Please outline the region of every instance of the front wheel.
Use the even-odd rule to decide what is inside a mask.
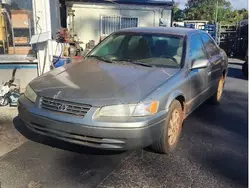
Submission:
[[[7,106],[9,103],[8,99],[5,97],[0,97],[0,107],[3,106]]]
[[[153,150],[159,153],[168,153],[173,151],[176,147],[179,141],[181,133],[184,114],[183,113],[182,107],[179,101],[175,100],[171,105],[166,119],[165,122],[164,127],[160,136],[160,139],[151,146]]]

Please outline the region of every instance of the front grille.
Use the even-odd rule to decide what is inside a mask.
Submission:
[[[85,116],[88,111],[90,110],[91,106],[92,105],[89,105],[77,103],[66,101],[55,99],[51,98],[43,97],[41,103],[41,107],[44,109],[53,111],[61,113],[63,113],[75,116]]]

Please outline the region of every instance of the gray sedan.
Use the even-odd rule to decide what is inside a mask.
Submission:
[[[207,33],[198,30],[178,28],[131,28],[119,31],[112,34],[99,44],[87,55],[83,61],[58,68],[35,79],[27,86],[25,94],[20,97],[18,106],[20,118],[29,129],[36,133],[72,143],[90,147],[112,150],[126,150],[151,146],[156,152],[165,153],[173,151],[176,147],[180,137],[184,119],[201,104],[207,100],[214,104],[220,104],[227,72],[228,61],[225,52],[219,48],[212,38]]]

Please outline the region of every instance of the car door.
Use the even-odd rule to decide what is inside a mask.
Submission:
[[[200,105],[205,100],[207,96],[208,76],[208,68],[204,68],[202,69],[195,69],[191,70],[189,74],[190,80],[191,100],[187,102],[188,107],[188,111],[192,111]],[[208,59],[206,52],[204,48],[203,43],[199,34],[198,33],[193,35],[192,35],[189,40],[189,49],[188,47],[189,55],[189,59],[188,64],[189,62],[189,68],[191,68],[194,61],[200,59]]]
[[[208,84],[210,95],[211,95],[216,91],[218,84],[218,82],[222,75],[222,59],[223,57],[218,46],[216,44],[214,40],[206,33],[202,33],[201,36],[202,40],[204,44],[205,49],[208,55],[209,61],[208,80]]]

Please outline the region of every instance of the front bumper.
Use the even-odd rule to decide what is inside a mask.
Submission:
[[[165,118],[167,113],[163,112],[157,116],[154,121],[151,119],[139,118],[137,122],[130,120],[133,122],[111,122],[109,127],[106,119],[102,124],[106,126],[100,126],[101,122],[96,123],[96,120],[90,121],[90,118],[86,117],[87,121],[83,117],[82,123],[76,122],[70,116],[71,121],[62,121],[63,118],[58,118],[58,114],[55,113],[53,119],[53,112],[42,109],[37,107],[27,99],[23,96],[20,96],[18,107],[20,119],[24,122],[25,126],[34,132],[43,135],[51,137],[71,143],[90,147],[103,149],[114,150],[127,150],[146,147],[158,140],[164,125],[164,116]],[[138,127],[132,126],[131,128],[131,124],[137,125]],[[45,112],[51,115],[46,116]],[[63,114],[62,116],[68,116]]]

